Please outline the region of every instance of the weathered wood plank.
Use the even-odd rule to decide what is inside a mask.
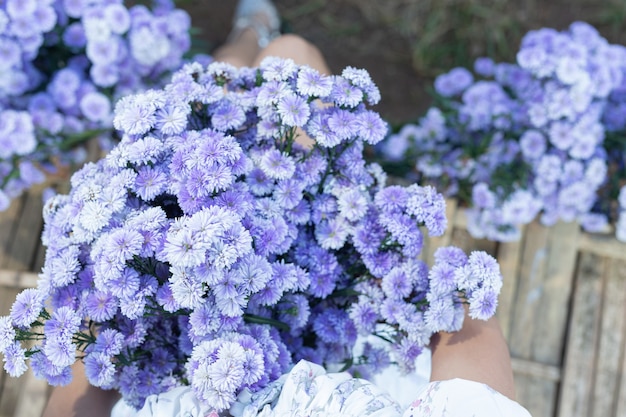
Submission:
[[[597,358],[593,396],[593,412],[589,415],[596,416],[619,416],[619,414],[614,414],[619,390],[621,367],[621,359],[624,354],[626,323],[626,261],[613,259],[610,263],[604,289],[600,336]]]
[[[38,273],[33,272],[21,271],[16,271],[4,269],[0,269],[0,287],[8,287],[18,289],[37,287]]]
[[[22,197],[17,199],[13,200],[8,209],[0,213],[0,267],[5,264],[6,255],[11,243],[15,228],[20,215],[23,203]]]
[[[497,251],[497,257],[503,278],[503,286],[500,293],[496,316],[501,326],[505,339],[509,341],[510,337],[512,322],[514,318],[513,314],[519,283],[520,261],[522,257],[523,241],[525,234],[525,228],[523,228],[520,241],[513,242],[499,243]]]
[[[595,361],[597,347],[596,343],[600,329],[600,311],[602,300],[603,278],[608,267],[606,259],[584,251],[580,257],[576,278],[568,336],[566,346],[563,378],[561,384],[558,417],[588,417],[590,409],[590,392],[593,385]]]
[[[579,247],[581,251],[585,251],[597,254],[598,255],[612,258],[626,260],[626,243],[618,241],[613,235],[605,235],[582,233],[579,242]]]
[[[556,406],[557,383],[540,378],[519,374],[515,374],[516,396],[516,400],[529,411],[532,416],[537,417],[553,417]]]
[[[561,366],[571,296],[578,254],[577,242],[580,232],[580,226],[575,223],[564,223],[560,222],[551,227],[548,234],[547,257],[546,269],[543,278],[542,290],[540,300],[537,305],[536,318],[532,334],[532,359],[542,363]]]
[[[48,394],[48,385],[46,381],[35,378],[35,377],[30,368],[23,377],[23,383],[17,399],[16,405],[13,417],[33,417],[41,415],[47,402]]]
[[[513,357],[511,359],[512,368],[515,374],[534,377],[551,382],[559,382],[561,379],[561,368],[557,366],[544,364],[536,362]]]
[[[40,243],[40,239],[43,221],[42,216],[43,203],[41,193],[44,186],[39,186],[32,189],[26,194],[23,206],[16,227],[13,231],[11,242],[6,249],[6,257],[3,264],[3,268],[15,270],[31,270],[37,248]]]
[[[620,366],[621,372],[621,378],[620,385],[617,397],[616,406],[616,411],[614,415],[617,417],[626,416],[626,354],[623,354],[622,361]],[[622,330],[626,332],[626,328]]]
[[[534,323],[540,319],[537,315],[537,307],[541,300],[543,288],[543,279],[546,263],[548,236],[548,229],[535,222],[526,226],[526,235],[523,245],[519,277],[518,289],[513,308],[512,321],[510,325],[509,346],[512,356],[525,359],[531,359],[531,348],[533,343],[532,339]]]
[[[484,251],[493,256],[496,254],[497,242],[493,242],[485,239],[477,239],[472,237],[466,229],[459,228],[455,228],[452,232],[450,243],[452,245],[460,248],[469,255],[473,251]]]

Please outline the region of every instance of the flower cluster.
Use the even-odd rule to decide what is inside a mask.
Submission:
[[[543,224],[552,225],[558,221],[577,221],[588,231],[603,231],[615,214],[615,207],[607,205],[604,194],[609,170],[614,160],[607,154],[606,130],[623,128],[617,109],[624,102],[615,96],[626,80],[626,48],[608,43],[592,26],[576,21],[564,32],[548,29],[531,31],[523,38],[516,64],[496,63],[486,58],[477,60],[474,69],[478,79],[467,69],[457,68],[436,78],[435,89],[440,105],[432,107],[418,125],[407,125],[381,147],[386,158],[394,162],[405,158],[415,163],[419,174],[445,188],[446,194],[459,197],[472,207],[468,211],[468,227],[473,236],[505,241],[519,238],[519,225],[528,223],[539,215]],[[623,145],[616,153],[623,167]],[[607,127],[606,119],[621,126]],[[609,198],[615,201],[616,193],[613,189]]]
[[[495,259],[479,251],[468,256],[453,246],[437,252],[435,266],[430,270],[419,258],[425,233],[441,235],[446,227],[445,200],[433,187],[384,187],[385,175],[380,166],[364,162],[364,144],[376,145],[388,132],[380,116],[365,106],[379,101],[379,91],[366,71],[347,67],[340,76],[326,76],[290,60],[266,58],[256,70],[214,63],[205,68],[197,63],[185,65],[165,88],[125,97],[116,106],[114,125],[122,131],[122,141],[100,162],[87,164],[71,178],[71,194],[52,197],[44,209],[46,258],[37,289],[28,289],[18,296],[9,316],[0,321],[0,348],[10,375],[22,373],[28,355],[35,374],[54,384],[66,384],[76,349],[85,363],[88,380],[95,386],[118,389],[128,402],[139,408],[148,395],[188,383],[199,400],[217,409],[227,409],[243,389],[258,390],[284,373],[296,360],[305,359],[321,364],[341,364],[362,376],[380,369],[394,360],[409,370],[434,331],[460,329],[466,302],[472,317],[485,319],[494,314],[502,281]],[[353,357],[357,335],[375,334],[394,343],[387,349],[366,345],[361,356]],[[34,336],[39,341],[27,351],[19,341]]]
[[[0,211],[7,208],[11,200],[33,184],[43,181],[45,172],[62,163],[83,158],[83,151],[74,146],[90,138],[99,138],[105,147],[112,136],[112,102],[125,94],[161,84],[165,76],[182,65],[182,56],[190,47],[190,19],[186,12],[175,8],[170,0],[155,1],[152,10],[142,5],[127,7],[121,1],[6,0],[0,7]]]

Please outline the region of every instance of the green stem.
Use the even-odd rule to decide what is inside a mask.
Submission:
[[[109,129],[93,129],[71,135],[62,141],[58,146],[61,151],[66,151],[71,149],[101,134],[106,133]]]
[[[243,317],[246,322],[250,323],[259,324],[270,325],[285,331],[289,331],[290,327],[286,324],[277,320],[256,315],[247,313],[245,313]]]

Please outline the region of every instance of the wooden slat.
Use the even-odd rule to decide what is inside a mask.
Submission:
[[[602,256],[618,259],[626,259],[626,243],[618,241],[613,234],[599,234],[581,233],[578,242],[578,247],[580,251],[590,252]],[[453,220],[455,227],[463,228],[467,228],[467,219],[462,210],[459,210]]]
[[[557,383],[540,378],[519,374],[515,374],[516,396],[516,401],[528,410],[533,417],[550,417],[554,415],[554,411],[556,407],[556,403]]]
[[[42,215],[43,204],[41,194],[42,186],[32,189],[27,193],[23,207],[12,236],[12,242],[6,249],[6,257],[3,264],[4,269],[21,270],[31,270],[37,248],[40,243],[40,239],[43,220]]]
[[[618,393],[617,398],[616,411],[615,416],[617,417],[626,416],[626,354],[624,354],[622,358],[621,367],[620,365],[621,373],[621,379]],[[626,333],[626,328],[622,330]]]
[[[33,272],[17,271],[10,270],[6,269],[0,269],[0,286],[5,287],[15,288],[17,289],[32,288],[37,286],[38,274]]]
[[[560,393],[560,401],[558,413],[558,417],[588,417],[590,408],[590,393],[594,378],[594,363],[597,347],[597,340],[600,329],[600,312],[602,300],[603,278],[608,267],[606,259],[590,253],[583,252],[580,257],[576,279],[568,338],[567,338],[563,376]]]
[[[523,243],[523,239],[525,235],[525,228],[523,227],[520,241],[512,242],[500,243],[497,250],[497,257],[503,278],[503,286],[500,293],[498,306],[496,314],[506,340],[509,341],[513,316],[514,307],[518,289],[519,281],[520,262],[522,255]]]
[[[626,243],[618,241],[613,235],[603,235],[583,233],[580,238],[579,245],[580,250],[593,253],[602,256],[618,259],[626,260]]]
[[[13,200],[8,209],[0,213],[0,267],[4,266],[6,259],[6,255],[11,244],[14,232],[23,204],[23,199],[20,198]]]
[[[620,365],[624,352],[626,324],[626,260],[611,260],[604,291],[602,310],[601,329],[597,358],[596,371],[593,395],[593,411],[590,416],[620,416],[614,413],[622,369]]]
[[[526,226],[526,237],[523,243],[522,260],[520,267],[518,290],[513,309],[513,321],[510,326],[509,345],[512,356],[524,359],[531,359],[532,338],[534,323],[540,319],[536,314],[538,305],[541,299],[543,288],[543,279],[546,263],[548,236],[548,229],[535,222]]]
[[[512,368],[515,374],[535,377],[552,382],[559,382],[561,379],[561,368],[557,366],[543,364],[527,360],[512,357],[511,360]]]
[[[557,223],[549,229],[547,252],[547,260],[540,301],[537,305],[536,319],[531,337],[533,341],[531,359],[544,363],[560,366],[562,362],[562,356],[569,313],[570,299],[578,254],[577,243],[581,228],[575,223]]]
[[[13,417],[33,417],[41,415],[46,404],[48,396],[48,383],[44,380],[36,379],[30,368],[22,378],[23,379],[21,389],[18,396]]]

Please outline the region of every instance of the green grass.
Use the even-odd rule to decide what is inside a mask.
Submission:
[[[528,30],[544,27],[563,29],[570,23],[577,20],[585,21],[595,26],[611,42],[626,44],[626,0],[558,0],[548,3],[537,0],[389,0],[382,2],[375,0],[344,0],[360,8],[365,18],[377,25],[400,34],[410,42],[413,67],[420,76],[433,77],[456,66],[471,67],[477,57],[488,56],[498,61],[513,62],[521,39]]]

